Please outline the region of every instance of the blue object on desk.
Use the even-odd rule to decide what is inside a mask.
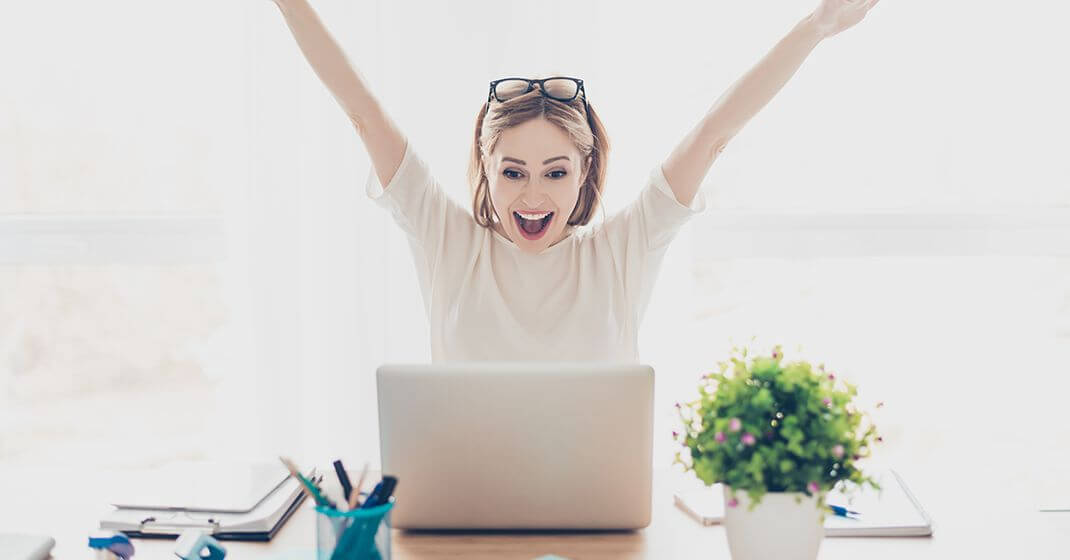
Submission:
[[[835,515],[844,517],[853,518],[861,515],[860,513],[846,508],[842,506],[833,505],[829,504],[827,507],[832,510]]]
[[[121,560],[128,560],[134,556],[135,551],[133,546],[128,537],[124,534],[120,532],[110,531],[98,531],[90,536],[88,542],[88,546],[96,550],[106,550],[111,552]]]
[[[345,511],[319,506],[315,508],[317,515],[317,560],[388,560],[390,556],[390,533],[388,515],[394,504],[394,499],[389,499],[386,503],[375,507]]]

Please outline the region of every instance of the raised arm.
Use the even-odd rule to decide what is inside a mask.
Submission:
[[[357,69],[350,64],[344,52],[332,37],[307,0],[273,0],[281,11],[299,47],[317,75],[330,91],[356,129],[364,144],[380,181],[385,188],[399,167],[405,152],[406,139],[369,89]]]
[[[700,121],[675,148],[662,165],[662,170],[678,201],[685,206],[690,205],[710,167],[727,144],[758,111],[763,108],[794,74],[805,59],[821,40],[834,35],[858,23],[879,0],[821,0],[820,6],[811,14],[796,24],[790,32],[754,67],[722,94]]]

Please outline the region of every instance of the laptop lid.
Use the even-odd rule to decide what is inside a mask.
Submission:
[[[650,523],[652,488],[653,369],[649,365],[589,362],[450,362],[435,364],[384,364],[377,369],[380,442],[383,473],[397,476],[396,503],[391,514],[393,527],[408,529],[639,529]]]

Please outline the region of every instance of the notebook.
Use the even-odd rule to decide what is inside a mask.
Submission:
[[[858,519],[827,514],[825,522],[825,535],[829,537],[848,537],[927,536],[933,533],[933,521],[896,471],[889,469],[875,473],[872,477],[883,487],[880,493],[867,486],[860,490],[851,483],[841,481],[845,488],[856,488],[850,502],[837,488],[827,495],[826,502],[830,505],[844,506],[861,514]],[[704,525],[718,524],[723,520],[724,508],[722,484],[716,484],[709,487],[701,486],[678,491],[674,495],[674,502],[679,508]]]

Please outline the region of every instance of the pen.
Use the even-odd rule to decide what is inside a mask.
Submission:
[[[397,478],[389,475],[384,475],[381,482],[377,484],[375,488],[361,507],[361,509],[369,509],[387,503],[396,486]]]
[[[832,505],[831,504],[827,506],[835,515],[845,517],[858,516],[862,515],[860,513],[846,508],[842,506]]]
[[[344,499],[348,502],[353,488],[346,472],[342,464],[341,460],[334,460],[333,465],[343,490]]]

